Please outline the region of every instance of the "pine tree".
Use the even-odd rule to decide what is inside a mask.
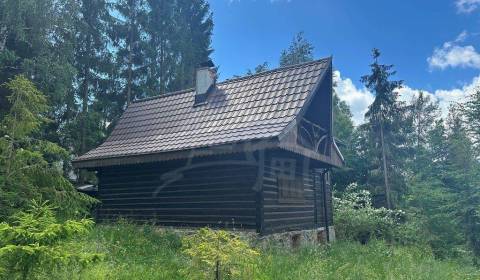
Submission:
[[[394,169],[393,160],[398,154],[394,155],[396,148],[403,144],[398,133],[401,127],[401,118],[403,114],[401,106],[397,99],[398,94],[395,90],[401,87],[403,83],[402,81],[391,81],[390,77],[394,75],[396,71],[392,71],[393,65],[389,65],[379,64],[378,60],[380,53],[379,49],[374,49],[372,54],[374,61],[371,65],[371,74],[363,76],[361,80],[369,90],[375,94],[375,98],[373,102],[369,107],[366,117],[368,121],[369,128],[372,134],[373,148],[379,150],[379,157],[378,161],[381,163],[385,190],[385,199],[387,208],[392,208],[391,180],[394,174],[389,174],[390,170]],[[398,169],[399,165],[394,168]]]
[[[313,52],[314,48],[312,44],[307,41],[304,37],[304,32],[299,32],[293,39],[291,44],[288,49],[282,51],[280,58],[280,66],[283,67],[296,64],[307,62],[313,60]]]

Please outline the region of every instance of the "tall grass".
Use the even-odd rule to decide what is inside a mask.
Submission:
[[[440,261],[435,259],[429,251],[422,248],[391,246],[382,241],[371,240],[366,246],[353,242],[337,242],[329,246],[310,246],[302,248],[296,252],[292,253],[283,250],[279,251],[274,249],[266,253],[268,257],[261,262],[264,264],[260,279],[480,279],[480,273],[471,266],[467,266],[451,261]]]
[[[306,246],[293,251],[272,246],[268,247],[256,261],[253,274],[255,279],[270,279],[274,280],[289,279],[480,279],[480,272],[471,266],[451,260],[436,260],[429,250],[423,248],[400,246],[391,246],[381,241],[372,240],[366,246],[358,243],[340,241],[328,246]],[[181,273],[182,268],[188,267],[188,261],[181,253],[181,244],[180,239],[176,234],[169,232],[160,232],[149,226],[138,226],[123,223],[109,226],[99,224],[88,236],[65,245],[73,247],[80,251],[97,252],[105,254],[105,261],[83,269],[81,266],[53,271],[46,271],[38,278],[43,279],[157,279],[184,279]]]

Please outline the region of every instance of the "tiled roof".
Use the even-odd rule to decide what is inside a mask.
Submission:
[[[277,69],[237,79],[227,80],[217,84],[216,90],[209,95],[206,104],[194,106],[195,90],[191,89],[162,95],[152,98],[136,101],[129,106],[120,119],[111,134],[104,143],[75,160],[76,162],[177,151],[243,141],[276,137],[293,121],[319,81],[331,64],[331,58],[306,63]]]

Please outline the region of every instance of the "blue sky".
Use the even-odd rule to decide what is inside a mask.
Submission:
[[[215,24],[212,45],[214,49],[213,58],[215,63],[220,66],[221,79],[243,74],[249,69],[267,60],[271,68],[277,67],[280,52],[287,48],[296,32],[303,31],[307,39],[314,45],[316,58],[334,55],[334,67],[338,70],[339,94],[352,107],[357,123],[361,122],[362,115],[373,98],[358,80],[369,71],[368,65],[371,61],[371,49],[375,47],[382,51],[382,62],[393,64],[398,72],[397,78],[405,80],[406,88],[401,91],[406,99],[420,89],[428,92],[446,108],[449,101],[456,100],[480,83],[480,0],[430,0],[426,1],[348,0],[210,0]]]

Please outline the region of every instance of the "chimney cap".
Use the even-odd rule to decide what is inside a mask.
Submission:
[[[210,68],[215,66],[212,60],[210,59],[207,61],[203,62],[199,64],[199,67],[208,67]]]

